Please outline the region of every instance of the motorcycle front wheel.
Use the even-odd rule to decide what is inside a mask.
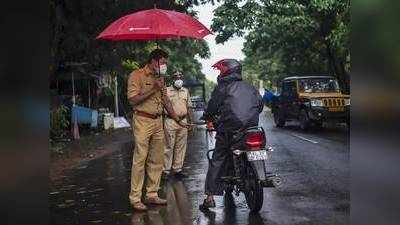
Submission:
[[[246,166],[246,170],[247,176],[246,176],[244,192],[245,197],[247,204],[251,211],[252,212],[258,212],[261,210],[263,203],[263,188],[259,182],[258,181],[258,176],[257,172],[254,168],[249,162]]]

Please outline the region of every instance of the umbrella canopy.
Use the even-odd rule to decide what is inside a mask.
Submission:
[[[114,22],[110,25],[102,32],[99,35],[96,39],[115,40],[113,41],[124,40],[148,40],[163,39],[183,37],[188,37],[200,39],[211,33],[204,25],[192,17],[186,14],[173,11],[157,9],[151,9],[138,12],[124,16]]]

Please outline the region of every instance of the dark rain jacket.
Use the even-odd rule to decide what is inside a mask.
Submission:
[[[234,131],[249,127],[258,125],[259,115],[262,112],[263,106],[262,98],[258,91],[252,86],[243,80],[241,74],[237,73],[233,73],[226,76],[218,78],[218,83],[212,93],[211,98],[207,106],[204,116],[207,120],[217,117],[216,126],[217,131]]]

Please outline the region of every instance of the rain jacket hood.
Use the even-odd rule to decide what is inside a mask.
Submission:
[[[220,75],[217,79],[218,83],[212,93],[211,98],[207,106],[204,116],[207,119],[215,117],[220,118],[216,121],[216,125],[217,130],[228,130],[232,131],[241,129],[252,126],[258,126],[259,116],[263,108],[262,97],[256,89],[245,81],[243,81],[241,73],[235,72],[222,77]]]

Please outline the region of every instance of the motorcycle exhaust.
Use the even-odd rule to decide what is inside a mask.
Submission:
[[[273,176],[266,177],[268,178],[264,180],[260,180],[260,182],[262,186],[267,188],[270,187],[274,187],[276,188],[282,185],[282,180],[280,176],[276,175],[271,175]]]

